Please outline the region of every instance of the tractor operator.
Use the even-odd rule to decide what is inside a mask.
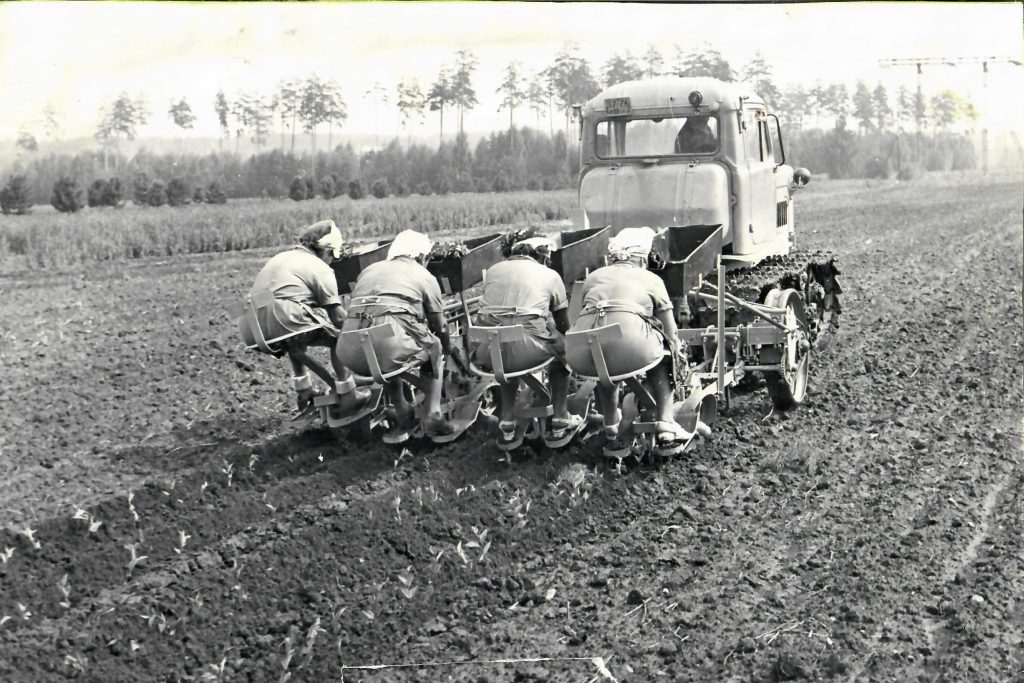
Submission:
[[[455,429],[443,418],[440,409],[445,357],[449,348],[449,336],[443,310],[442,296],[438,282],[425,266],[433,244],[428,236],[411,230],[406,230],[397,235],[389,249],[386,260],[369,266],[361,272],[352,291],[348,315],[342,327],[343,332],[388,323],[395,329],[396,335],[375,345],[382,373],[388,374],[403,368],[421,367],[427,406],[423,427],[428,434],[439,436],[453,434]],[[382,439],[387,443],[399,443],[406,440],[413,409],[405,395],[403,382],[397,375],[386,383],[384,389],[393,409],[391,427]],[[369,375],[368,362],[360,348],[339,343],[336,352],[342,364],[363,375]]]
[[[679,131],[675,140],[674,153],[701,153],[714,152],[717,146],[717,139],[709,124],[709,117],[705,115],[688,116]]]
[[[582,310],[570,332],[574,332],[618,324],[622,333],[621,337],[601,344],[610,376],[619,378],[645,372],[651,392],[656,402],[657,448],[663,454],[673,454],[682,448],[689,436],[675,420],[672,382],[673,360],[679,349],[672,304],[662,280],[646,269],[655,234],[649,227],[622,229],[609,243],[609,265],[596,270],[587,277],[582,288]],[[618,450],[621,445],[618,438],[621,416],[618,383],[606,384],[600,381],[595,389],[598,406],[604,417],[604,430],[611,449]],[[585,339],[570,335],[566,341],[566,355],[570,368],[581,375],[594,377],[599,374],[590,348]]]
[[[313,224],[300,236],[298,246],[273,256],[258,273],[248,295],[247,307],[239,319],[239,330],[246,345],[278,357],[287,354],[293,370],[293,386],[297,393],[298,408],[302,411],[308,409],[317,393],[306,370],[311,370],[339,395],[338,409],[343,412],[353,412],[369,398],[369,391],[357,389],[350,371],[331,354],[331,361],[336,377],[308,355],[308,347],[315,346],[333,348],[345,315],[341,302],[334,273],[328,264],[339,256],[343,240],[341,233],[333,220],[324,220]]]
[[[568,412],[569,371],[564,358],[564,334],[569,327],[568,302],[565,286],[558,274],[549,267],[554,244],[547,238],[533,237],[513,243],[508,259],[493,266],[486,271],[476,324],[483,327],[522,325],[527,339],[504,344],[502,359],[506,372],[518,372],[540,365],[553,358],[548,371],[554,413],[551,420],[552,436],[559,438],[582,427],[583,417]],[[513,442],[516,430],[515,407],[519,384],[518,380],[500,384],[501,404],[499,419],[499,444]],[[489,343],[484,341],[471,351],[474,363],[485,370],[492,372]]]

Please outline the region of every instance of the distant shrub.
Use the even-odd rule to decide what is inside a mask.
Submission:
[[[405,175],[401,175],[395,180],[394,190],[394,194],[400,197],[407,196],[410,192],[408,180]]]
[[[85,193],[78,185],[77,180],[66,176],[61,176],[54,185],[51,197],[51,203],[58,211],[66,213],[73,213],[79,211],[85,204]]]
[[[359,179],[354,179],[348,183],[348,195],[352,200],[357,200],[365,197],[365,189],[361,180]]]
[[[191,188],[182,178],[172,178],[168,184],[166,190],[167,203],[172,206],[182,206],[188,204],[191,199]]]
[[[225,204],[227,201],[227,196],[217,181],[213,181],[206,187],[206,202],[210,204]]]
[[[206,195],[204,190],[202,186],[197,186],[193,192],[192,201],[195,205],[196,204],[206,203]]]
[[[27,175],[12,175],[7,184],[0,192],[0,211],[5,214],[23,215],[29,213],[32,205],[30,197]]]
[[[307,186],[304,178],[297,176],[291,182],[289,190],[289,197],[296,201],[301,201],[307,199]]]
[[[472,177],[468,174],[464,174],[457,178],[456,178],[452,184],[452,191],[458,193],[472,192],[476,191],[476,186]]]
[[[165,182],[156,179],[151,185],[146,195],[146,203],[150,206],[156,207],[165,205],[168,200]]]
[[[107,206],[118,207],[123,206],[124,196],[124,188],[122,183],[119,178],[115,176],[108,181],[105,187],[102,199],[102,204]]]
[[[884,160],[877,157],[872,157],[865,162],[861,174],[863,178],[884,179],[890,177],[890,171],[888,163]]]
[[[336,195],[335,181],[333,177],[328,175],[321,180],[320,187],[320,194],[325,199],[333,199]]]
[[[897,173],[897,178],[902,181],[916,180],[922,177],[925,171],[922,165],[917,163],[908,162],[902,164]]]
[[[95,179],[89,187],[87,191],[87,203],[89,207],[97,207],[103,205],[103,199],[107,186],[107,181],[103,179]]]
[[[313,199],[316,195],[316,188],[312,177],[305,177],[306,191],[306,199]]]
[[[451,181],[447,176],[443,175],[435,180],[432,187],[435,192],[439,195],[446,195],[451,192]]]
[[[132,193],[133,202],[137,205],[142,206],[148,204],[148,195],[151,183],[150,179],[146,173],[138,173],[133,180]]]
[[[432,189],[429,183],[425,181],[421,181],[416,187],[416,194],[424,196],[428,196],[433,193]]]
[[[338,173],[333,172],[329,174],[333,181],[334,185],[334,197],[342,196],[347,194],[348,180]]]
[[[386,197],[391,193],[387,179],[382,177],[377,179],[372,183],[370,191],[373,196],[379,199],[382,199]]]

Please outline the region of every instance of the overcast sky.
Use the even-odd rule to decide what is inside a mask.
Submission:
[[[218,135],[212,99],[221,87],[230,97],[245,89],[270,94],[281,79],[312,74],[338,82],[349,109],[348,132],[395,134],[398,116],[393,106],[377,107],[364,93],[377,81],[393,92],[400,78],[417,78],[425,90],[457,49],[472,49],[481,62],[474,83],[481,103],[465,117],[467,130],[491,130],[507,124],[507,114],[498,114],[496,91],[505,65],[516,59],[530,72],[544,68],[564,44],[575,42],[597,71],[613,52],[629,50],[638,55],[654,42],[671,61],[675,44],[686,48],[710,41],[738,71],[758,50],[772,63],[777,83],[846,82],[852,88],[858,79],[914,88],[914,68],[881,69],[880,58],[1022,56],[1022,6],[1017,3],[858,3],[734,5],[579,3],[269,3],[265,4],[0,2],[0,137],[11,137],[22,127],[42,137],[41,114],[48,103],[58,112],[65,136],[87,136],[95,132],[99,109],[122,91],[145,95],[153,115],[141,135],[178,135],[166,114],[170,100],[185,97],[198,117],[194,135]],[[992,127],[1020,126],[1024,92],[1021,67],[994,64],[989,77]],[[924,82],[926,93],[949,87],[981,101],[981,66],[926,68]],[[420,132],[436,129],[436,115],[429,115]],[[531,125],[534,117],[522,110],[518,121]]]

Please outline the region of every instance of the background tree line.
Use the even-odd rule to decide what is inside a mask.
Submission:
[[[471,150],[464,128],[464,115],[480,103],[472,81],[479,62],[471,51],[461,49],[426,89],[415,79],[402,79],[392,93],[378,82],[362,95],[375,109],[396,107],[401,133],[389,143],[358,155],[350,144],[335,145],[333,140],[348,118],[348,108],[337,83],[314,76],[280,82],[271,94],[242,92],[230,99],[220,90],[211,104],[221,131],[217,153],[202,155],[184,152],[184,135],[195,125],[195,114],[185,97],[171,102],[166,114],[182,132],[182,149],[176,154],[154,155],[142,149],[129,157],[123,150],[152,115],[144,98],[121,93],[102,111],[95,137],[98,148],[76,154],[40,154],[35,136],[23,130],[16,143],[21,153],[10,174],[22,177],[5,191],[24,201],[39,203],[60,189],[61,205],[118,205],[130,183],[135,202],[180,204],[229,197],[302,197],[347,193],[351,196],[557,188],[570,186],[579,166],[571,107],[596,95],[602,87],[623,81],[662,75],[703,76],[749,82],[783,120],[789,160],[835,177],[912,176],[926,170],[973,168],[975,164],[973,145],[960,124],[972,125],[978,115],[973,106],[949,90],[928,98],[904,88],[890,94],[883,85],[858,82],[852,95],[844,83],[778,88],[770,65],[759,52],[738,71],[710,44],[665,50],[652,44],[639,56],[627,50],[613,54],[596,70],[572,44],[561,49],[547,68],[531,74],[515,61],[507,65],[498,89],[499,111],[508,111],[508,130],[483,138]],[[411,130],[430,114],[437,114],[438,148],[411,143]],[[246,157],[239,152],[242,139],[255,145],[256,152]],[[327,151],[316,149],[326,127]],[[454,135],[445,136],[446,114]],[[533,127],[521,125],[532,117]]]

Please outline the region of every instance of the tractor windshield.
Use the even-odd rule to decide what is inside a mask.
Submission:
[[[608,159],[624,157],[656,157],[714,153],[719,147],[717,118],[707,115],[692,115],[662,118],[624,119],[607,119],[598,122],[596,127],[595,152],[599,158]]]

